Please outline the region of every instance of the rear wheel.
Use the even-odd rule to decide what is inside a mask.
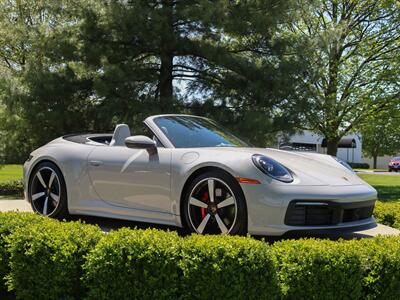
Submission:
[[[200,234],[221,234],[242,235],[247,233],[247,211],[244,197],[239,185],[235,179],[231,176],[222,171],[215,171],[205,173],[194,179],[189,186],[184,196],[183,211],[186,225],[191,232],[196,232]]]
[[[34,211],[39,214],[59,219],[64,218],[68,216],[67,197],[65,183],[62,174],[56,165],[50,162],[42,162],[33,171],[29,182],[28,197]]]

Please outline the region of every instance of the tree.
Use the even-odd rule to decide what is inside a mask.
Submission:
[[[245,135],[254,143],[261,146],[265,146],[274,142],[277,132],[283,131],[290,132],[299,121],[299,112],[306,110],[306,102],[298,96],[297,82],[303,77],[307,68],[306,62],[297,53],[302,52],[304,46],[297,33],[292,33],[285,30],[289,24],[293,22],[296,16],[295,12],[297,8],[294,1],[237,1],[235,6],[229,11],[230,17],[220,25],[225,35],[223,42],[225,53],[216,60],[208,60],[208,77],[201,77],[189,84],[191,92],[198,92],[206,96],[193,104],[204,114],[226,122],[232,129]],[[204,103],[203,106],[197,102]]]
[[[288,47],[293,41],[293,36],[280,36],[281,26],[289,18],[292,1],[230,1],[226,0],[210,1],[164,0],[115,2],[96,2],[83,11],[82,40],[82,55],[94,73],[95,89],[102,106],[108,114],[113,111],[116,118],[138,126],[136,121],[151,113],[185,111],[216,118],[232,128],[246,132],[253,141],[265,144],[266,134],[279,127],[290,127],[294,122],[294,108],[298,103],[293,86],[300,67],[295,55],[288,55]],[[185,90],[179,93],[178,87],[185,85]]]
[[[95,70],[102,70],[95,75],[96,87],[99,97],[103,97],[112,104],[117,100],[124,112],[132,112],[132,106],[136,105],[141,108],[133,111],[138,112],[143,108],[142,101],[153,103],[153,108],[158,105],[160,111],[173,110],[175,97],[173,84],[175,80],[190,77],[200,76],[203,70],[194,66],[192,60],[206,60],[210,52],[218,50],[214,42],[221,38],[221,33],[213,26],[213,22],[220,17],[226,1],[155,0],[151,1],[142,0],[136,1],[95,1],[84,9],[82,13],[83,23],[81,40],[83,44],[82,54],[86,59],[87,65]]]
[[[6,160],[14,162],[21,161],[26,158],[29,152],[51,139],[68,132],[83,131],[89,129],[93,118],[93,103],[89,100],[92,92],[92,82],[85,72],[78,73],[79,62],[75,61],[76,46],[74,44],[76,33],[76,14],[77,2],[73,1],[49,0],[40,1],[24,0],[8,1],[4,0],[0,2],[0,74],[0,101],[4,106],[1,117],[2,121],[0,125],[1,135],[1,143],[4,147],[3,155]]]
[[[127,122],[135,131],[145,117],[152,114],[172,112],[187,112],[214,117],[229,127],[242,132],[252,140],[264,146],[267,136],[278,129],[293,127],[297,120],[296,114],[303,104],[298,99],[296,85],[304,66],[293,51],[297,46],[296,35],[283,32],[284,25],[291,20],[293,13],[292,1],[280,0],[239,1],[221,0],[137,0],[133,1],[73,0],[69,1],[57,0],[0,0],[0,101],[5,105],[2,117],[8,121],[1,124],[2,138],[9,146],[23,140],[20,154],[12,153],[12,147],[6,147],[6,152],[18,160],[34,148],[55,137],[69,132],[88,131],[111,131],[116,122]]]
[[[385,155],[397,155],[400,151],[400,115],[399,108],[386,112],[382,113],[370,117],[366,123],[362,125],[360,131],[362,134],[362,142],[363,152],[369,157],[373,157],[373,168],[377,168],[377,157]]]
[[[302,54],[304,58],[309,60],[310,69],[309,75],[303,83],[303,87],[305,91],[302,95],[307,98],[311,106],[310,110],[303,114],[304,125],[300,127],[318,132],[327,138],[327,154],[336,155],[338,142],[343,136],[357,127],[369,116],[391,108],[399,99],[398,62],[400,58],[400,34],[399,3],[395,1],[375,0],[356,1],[352,0],[322,0],[313,2],[310,6],[304,5],[303,9],[299,11],[301,20],[292,26],[291,30],[300,34],[309,44],[309,50]]]

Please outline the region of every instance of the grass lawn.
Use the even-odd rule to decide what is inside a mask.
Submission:
[[[371,185],[376,186],[393,186],[400,185],[400,176],[390,175],[385,175],[367,174],[359,174],[360,177],[366,181]]]
[[[22,165],[2,165],[4,166],[0,166],[0,182],[2,182],[16,180],[22,179],[23,176]]]
[[[359,176],[364,180],[374,187],[378,192],[378,196],[379,200],[384,201],[395,201],[400,200],[400,176],[381,175],[369,174],[360,174]]]
[[[388,169],[364,169],[354,168],[353,170],[362,172],[365,171],[381,172],[388,172]]]

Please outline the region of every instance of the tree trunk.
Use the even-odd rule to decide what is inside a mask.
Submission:
[[[171,105],[173,97],[173,70],[174,48],[174,0],[162,0],[162,12],[164,19],[163,25],[164,29],[164,33],[161,37],[160,54],[160,62],[161,60],[159,79],[159,87],[158,85],[160,101],[160,106],[162,113],[167,113]]]
[[[377,167],[377,159],[378,155],[374,154],[373,157],[373,169],[376,169]]]
[[[163,109],[167,109],[168,105],[171,101],[173,97],[173,55],[169,53],[163,53],[161,56],[160,79],[159,77],[159,88],[161,107]]]
[[[327,146],[327,154],[329,155],[336,156],[337,154],[338,147],[338,143],[340,139],[335,138],[335,139],[326,138]]]

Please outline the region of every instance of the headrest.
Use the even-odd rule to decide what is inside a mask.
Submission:
[[[131,136],[130,130],[128,125],[124,124],[118,124],[115,129],[110,145],[111,146],[124,146],[125,139],[130,136]]]

